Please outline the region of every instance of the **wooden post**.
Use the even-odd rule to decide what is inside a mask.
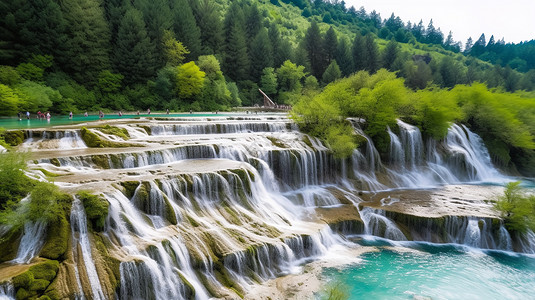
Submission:
[[[274,108],[277,107],[276,103],[275,103],[260,89],[258,89],[261,94],[263,95],[264,99],[264,107],[270,108]]]

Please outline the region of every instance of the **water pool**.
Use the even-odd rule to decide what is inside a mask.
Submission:
[[[330,282],[339,282],[341,288],[346,289],[351,299],[505,299],[535,299],[533,288],[535,284],[535,256],[509,252],[480,250],[466,247],[461,245],[446,245],[412,242],[405,242],[402,246],[377,246],[378,251],[364,254],[362,263],[346,267],[342,269],[326,269],[323,274]],[[388,245],[390,242],[380,241],[379,244]],[[379,243],[367,241],[367,245]]]

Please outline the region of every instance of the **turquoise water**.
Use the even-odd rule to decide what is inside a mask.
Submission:
[[[412,251],[395,251],[396,248],[381,246],[377,247],[379,251],[365,254],[362,263],[341,269],[326,269],[324,275],[330,280],[342,283],[342,288],[348,290],[351,299],[507,299],[535,299],[535,257],[521,254],[496,251],[481,251],[457,245],[443,245],[424,243],[411,242],[406,244]],[[382,241],[378,244],[389,244],[389,242]]]
[[[36,119],[37,114],[33,114],[30,119],[26,119],[25,115],[20,121],[17,117],[9,118],[0,118],[0,128],[11,129],[26,129],[47,127],[61,125],[69,125],[93,121],[98,121],[99,119],[98,115],[93,114],[86,117],[82,115],[74,115],[72,120],[67,115],[63,116],[53,116],[49,121]],[[121,118],[116,114],[106,114],[104,118],[105,120],[118,119],[125,119],[141,117],[214,117],[243,116],[249,116],[244,113],[227,114],[223,113],[216,114],[210,113],[197,113],[191,114],[187,113],[173,114],[160,114],[154,113],[152,114],[140,114],[139,116],[134,114],[124,114]]]

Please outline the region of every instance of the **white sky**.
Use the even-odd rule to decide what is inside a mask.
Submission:
[[[401,18],[405,24],[409,21],[416,24],[422,19],[425,28],[432,17],[435,28],[441,28],[445,39],[451,29],[455,41],[462,41],[463,47],[469,36],[475,41],[480,37],[481,33],[485,33],[486,41],[493,35],[497,41],[503,37],[506,42],[516,43],[528,40],[535,39],[535,0],[424,0],[345,0],[347,8],[354,6],[357,10],[363,5],[368,14],[375,9],[380,14],[382,19],[389,18],[392,13]]]

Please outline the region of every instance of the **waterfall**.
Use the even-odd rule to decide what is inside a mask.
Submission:
[[[364,224],[364,234],[378,236],[386,238],[391,240],[398,241],[406,241],[407,239],[405,235],[401,231],[393,221],[389,219],[384,215],[384,211],[375,209],[369,207],[365,207],[360,210],[360,215],[362,220]]]
[[[3,282],[5,283],[0,283],[0,300],[14,300],[15,298],[15,290],[12,284],[8,282]]]
[[[16,258],[12,260],[12,263],[16,263],[21,264],[26,263],[30,263],[33,258],[38,254],[42,247],[44,243],[47,226],[46,222],[40,221],[27,221],[24,225],[23,235],[20,242]]]
[[[85,298],[82,285],[80,279],[80,271],[78,268],[78,262],[82,261],[85,268],[85,273],[89,281],[92,293],[90,298],[95,299],[107,299],[103,292],[100,284],[100,280],[92,257],[91,248],[87,227],[87,220],[83,205],[79,199],[76,196],[72,205],[70,218],[71,230],[71,235],[73,243],[73,258],[75,262],[74,267],[80,296],[83,300]]]

